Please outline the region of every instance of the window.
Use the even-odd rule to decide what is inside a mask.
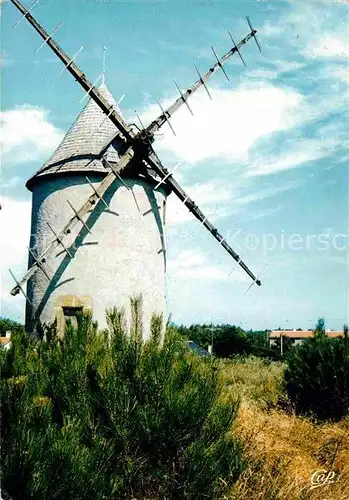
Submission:
[[[67,321],[70,321],[74,328],[77,328],[78,324],[77,321],[77,316],[82,313],[83,308],[81,307],[71,307],[63,306],[64,324],[65,326],[67,323]]]
[[[84,314],[92,311],[92,302],[90,297],[86,296],[62,295],[57,297],[56,296],[54,310],[55,308],[55,314],[57,321],[57,330],[60,337],[64,337],[65,326],[69,319],[75,328],[77,325],[77,319],[80,313]]]

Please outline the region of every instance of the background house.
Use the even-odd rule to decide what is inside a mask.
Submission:
[[[286,337],[292,341],[295,345],[304,342],[305,339],[310,338],[314,336],[314,330],[275,330],[270,333],[269,338],[269,343],[270,347],[277,345],[277,340],[281,337]],[[334,338],[339,337],[345,334],[341,331],[332,331],[328,330],[330,331],[326,331],[326,335],[330,338]]]
[[[11,332],[7,330],[5,336],[1,336],[0,339],[0,348],[9,349],[11,345]]]

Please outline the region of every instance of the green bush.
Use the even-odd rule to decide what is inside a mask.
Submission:
[[[80,316],[76,330],[68,324],[63,340],[58,338],[54,326],[45,329],[44,340],[30,337],[21,331],[13,335],[11,349],[1,353],[2,376],[0,390],[2,408],[1,459],[1,490],[14,500],[41,499],[178,499],[222,498],[238,477],[243,467],[241,444],[232,436],[230,428],[239,404],[222,393],[223,384],[214,361],[201,359],[189,353],[172,328],[168,328],[162,343],[162,318],[154,316],[151,325],[151,338],[143,344],[139,302],[132,301],[132,327],[126,329],[124,312],[115,308],[107,313],[108,329],[100,333],[89,316]]]
[[[338,420],[347,415],[349,411],[349,340],[346,335],[342,338],[330,339],[324,332],[324,328],[320,325],[313,338],[306,340],[302,345],[292,348],[287,355],[288,366],[285,372],[286,388],[289,397],[294,404],[298,413],[315,416],[318,420]]]

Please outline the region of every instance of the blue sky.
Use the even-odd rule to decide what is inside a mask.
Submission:
[[[212,102],[201,90],[192,100],[193,118],[185,108],[172,117],[176,137],[164,126],[154,146],[168,169],[181,160],[176,177],[255,273],[262,273],[262,287],[254,286],[247,292],[250,281],[207,231],[202,228],[172,195],[169,201],[167,237],[169,262],[167,280],[168,308],[175,322],[230,322],[249,328],[310,328],[319,316],[325,316],[328,328],[340,328],[348,319],[348,111],[349,10],[347,2],[308,1],[190,2],[53,1],[41,0],[32,12],[49,32],[63,22],[56,36],[58,42],[71,56],[84,46],[76,61],[92,82],[101,74],[103,46],[107,46],[106,83],[116,99],[125,117],[133,121],[135,108],[146,123],[159,114],[155,97],[167,105],[177,96],[173,79],[184,87],[196,80],[193,61],[204,71],[212,62],[211,44],[220,55],[230,49],[229,28],[237,41],[247,35],[248,27],[244,16],[249,14],[258,32],[263,51],[261,55],[252,41],[243,49],[247,69],[236,56],[227,65],[230,83],[221,74],[214,77],[211,84]],[[58,77],[62,66],[46,46],[33,54],[42,41],[25,20],[13,29],[21,14],[8,2],[1,2],[2,144],[2,201],[1,314],[23,321],[24,305],[22,298],[8,296],[12,283],[7,269],[11,267],[19,277],[25,271],[30,217],[30,194],[23,184],[51,154],[81,109],[83,92],[67,72]]]

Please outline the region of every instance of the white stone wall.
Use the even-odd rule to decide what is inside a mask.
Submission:
[[[65,296],[72,296],[91,304],[93,315],[102,329],[106,326],[105,309],[115,306],[124,306],[128,310],[130,296],[141,293],[143,297],[144,311],[143,318],[146,338],[151,314],[163,312],[166,320],[165,271],[166,263],[165,240],[163,232],[163,211],[166,194],[161,188],[155,191],[150,183],[137,179],[125,179],[128,189],[117,179],[103,197],[111,207],[109,213],[101,203],[84,219],[92,231],[89,235],[79,222],[65,240],[73,255],[72,260],[60,245],[44,266],[51,278],[50,283],[41,271],[37,271],[28,283],[28,296],[33,306],[27,305],[26,324],[29,331],[34,331],[35,315],[40,317],[41,322],[52,322]],[[77,210],[93,191],[83,176],[76,175],[62,175],[44,178],[34,186],[33,192],[31,246],[40,255],[54,237],[47,224],[51,225],[57,233],[63,228],[73,214],[66,200],[69,200]],[[89,177],[96,187],[102,177],[96,174]]]

